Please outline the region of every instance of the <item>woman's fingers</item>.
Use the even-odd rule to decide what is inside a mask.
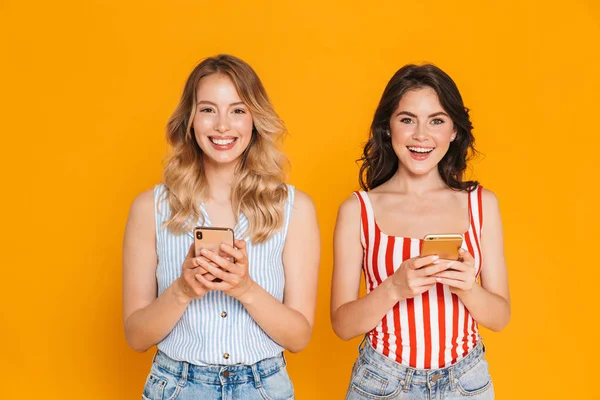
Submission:
[[[410,268],[413,269],[419,269],[431,264],[438,264],[439,262],[439,256],[435,255],[429,255],[431,256],[420,257],[413,259],[411,265],[410,263]]]
[[[452,264],[451,262],[443,262],[443,261],[438,264],[431,265],[426,267],[424,267],[418,270],[418,274],[422,276],[430,276],[440,272],[448,269],[451,268]]]
[[[225,291],[231,288],[231,285],[226,282],[222,280],[218,282],[214,282],[213,280],[209,279],[206,278],[207,275],[203,276],[204,275],[197,274],[196,276],[195,274],[195,279],[203,286],[208,290],[218,290]]]
[[[243,260],[245,257],[245,251],[240,250],[233,247],[225,243],[224,242],[221,246],[221,250],[226,254],[232,257],[234,260],[239,261]]]
[[[465,282],[461,280],[457,280],[448,278],[439,277],[435,280],[439,283],[455,288],[460,289],[464,289],[465,287]]]
[[[436,278],[444,278],[463,281],[463,282],[468,280],[470,276],[466,273],[461,271],[445,270],[447,271],[442,271],[433,275]]]

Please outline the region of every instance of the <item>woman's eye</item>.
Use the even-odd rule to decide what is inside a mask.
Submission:
[[[444,123],[445,121],[442,119],[437,118],[435,119],[434,119],[430,122],[434,125],[439,125]]]
[[[399,121],[406,124],[408,124],[412,123],[412,119],[408,118],[403,118]]]
[[[235,109],[234,112],[236,114],[246,114],[246,111],[243,109]]]
[[[200,112],[205,113],[211,113],[214,111],[210,108],[204,108],[200,110]]]

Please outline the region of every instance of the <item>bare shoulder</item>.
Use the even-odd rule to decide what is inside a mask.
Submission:
[[[490,190],[483,188],[482,191],[482,196],[481,194],[483,207],[484,210],[495,211],[499,209],[498,199],[495,193]]]
[[[155,234],[155,221],[156,221],[154,209],[154,190],[150,189],[139,194],[134,200],[131,206],[126,226],[124,240],[124,254],[139,254],[139,248],[151,248],[154,246]]]
[[[315,206],[310,196],[304,192],[295,189],[295,191],[291,213],[287,238],[285,243],[293,243],[293,247],[286,244],[287,254],[294,254],[301,258],[307,255],[296,254],[297,251],[304,248],[318,248],[318,243],[320,243],[318,221]]]
[[[306,193],[298,189],[295,189],[294,197],[294,201],[293,208],[300,211],[300,213],[305,213],[314,212],[315,208],[314,202],[310,196]]]
[[[310,196],[305,192],[299,189],[294,189],[294,208],[298,208],[305,209],[315,208],[315,204]]]
[[[143,216],[147,217],[154,214],[154,189],[149,189],[139,194],[134,200],[131,206],[130,212],[130,216]]]
[[[360,215],[360,204],[358,199],[353,193],[341,203],[339,207],[338,214],[340,216],[345,216]]]

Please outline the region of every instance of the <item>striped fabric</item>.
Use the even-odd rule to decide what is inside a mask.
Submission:
[[[158,345],[158,349],[174,360],[184,361],[198,365],[217,364],[231,365],[236,364],[250,365],[266,358],[278,355],[284,350],[266,334],[251,317],[240,302],[220,291],[211,291],[202,297],[192,301],[172,331]],[[284,287],[285,281],[282,256],[294,198],[294,187],[288,184],[288,198],[285,209],[284,228],[262,244],[253,244],[245,234],[248,226],[248,220],[244,215],[240,215],[234,231],[235,239],[246,239],[249,262],[249,273],[252,279],[279,301],[283,301]],[[155,187],[154,194],[156,209],[156,248],[158,259],[156,274],[159,295],[180,276],[183,262],[193,240],[192,231],[182,235],[175,235],[160,227],[170,216],[170,208],[166,196],[166,187],[162,184]],[[203,203],[201,207],[202,217],[197,225],[212,226]]]
[[[423,369],[434,369],[448,367],[464,357],[474,348],[479,339],[478,326],[458,297],[450,292],[449,287],[438,283],[422,295],[400,301],[387,313],[381,321],[369,334],[369,340],[376,351],[406,366]],[[403,261],[419,255],[423,239],[388,236],[382,232],[375,221],[372,207],[366,191],[355,192],[361,207],[361,241],[364,252],[363,268],[368,292],[374,289],[397,270]],[[475,259],[475,264],[479,275],[482,263],[480,243],[482,225],[481,186],[468,194],[468,206],[470,217],[470,227],[464,235],[463,248],[469,251]]]

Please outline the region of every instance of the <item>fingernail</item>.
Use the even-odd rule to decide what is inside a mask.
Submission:
[[[207,255],[208,254],[208,250],[207,249],[203,249],[202,248],[201,253]]]
[[[202,258],[198,257],[199,258],[196,258],[197,263],[201,263],[202,262]]]
[[[226,249],[227,248],[227,244],[223,243],[219,246],[223,249]]]
[[[441,278],[436,278],[436,281],[439,282],[441,281]]]
[[[460,248],[459,251],[460,253],[464,253],[466,251],[462,248]]]
[[[432,264],[439,264],[440,263],[439,259],[437,259],[433,261]]]
[[[450,262],[446,264],[446,267],[451,267],[453,264],[453,262]]]
[[[434,260],[438,260],[439,258],[438,254],[437,256],[436,254],[433,258]]]

